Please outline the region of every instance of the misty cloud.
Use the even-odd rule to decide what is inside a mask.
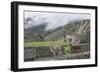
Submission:
[[[90,15],[88,14],[79,14],[65,13],[53,13],[39,12],[25,12],[25,19],[24,17],[25,21],[24,20],[25,24],[25,28],[24,26],[25,29],[39,25],[47,24],[46,25],[45,31],[46,30],[53,29],[58,27],[66,25],[67,23],[73,20],[89,19],[90,19]]]

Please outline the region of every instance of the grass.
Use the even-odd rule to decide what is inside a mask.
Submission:
[[[42,41],[34,42],[30,42],[24,43],[24,47],[33,47],[46,46],[53,46],[58,47],[63,46],[65,47],[63,48],[65,49],[65,53],[67,53],[70,49],[69,42],[64,43],[64,40],[62,39],[55,41]],[[66,46],[63,45],[68,45]]]
[[[63,40],[60,40],[56,41],[42,41],[34,42],[30,42],[24,43],[24,47],[28,47],[39,46],[60,46],[65,45],[65,44]],[[67,43],[66,42],[66,44],[67,44]]]

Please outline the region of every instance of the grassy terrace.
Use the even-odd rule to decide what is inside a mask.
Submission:
[[[28,42],[24,44],[24,47],[28,47],[39,46],[57,46],[68,45],[68,43],[64,43],[64,41],[62,40],[59,40],[55,41],[45,41],[41,42],[43,41],[37,42]]]
[[[49,46],[47,47],[52,46],[57,47],[67,45],[69,45],[69,42],[64,43],[64,40],[62,39],[55,41],[49,41],[37,42],[28,42],[24,44],[24,47],[34,47],[45,46]],[[67,53],[67,51],[70,50],[70,46],[66,46],[68,47],[64,47],[65,51],[66,55]]]

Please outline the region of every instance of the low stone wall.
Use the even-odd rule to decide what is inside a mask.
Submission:
[[[37,47],[29,47],[25,48],[24,53],[24,58],[25,62],[27,60],[33,60],[40,57],[50,57],[55,56],[64,55],[65,53],[64,52],[64,48],[62,47],[54,47],[50,46],[48,47],[44,46],[41,46]]]
[[[65,51],[63,46],[59,47],[45,46],[40,46],[38,47],[25,47],[24,50],[24,61],[34,60],[38,58],[47,57],[59,56],[59,57],[63,55],[65,55]],[[70,52],[71,51],[70,53],[75,53],[88,52],[86,51],[90,52],[90,44],[81,44],[83,45],[79,45],[75,47],[71,48]]]
[[[89,43],[85,43],[85,44],[73,45],[71,47],[71,51],[72,53],[85,52],[90,51],[90,44]]]

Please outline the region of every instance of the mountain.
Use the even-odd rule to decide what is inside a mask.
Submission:
[[[41,24],[43,25],[39,25],[26,29],[24,29],[24,38],[26,42],[29,41],[52,41],[60,39],[65,36],[68,35],[72,35],[76,37],[80,37],[80,43],[83,43],[90,42],[90,20],[88,19],[83,19],[85,20],[80,20],[72,21],[65,25],[54,29],[52,30],[45,30],[46,26],[47,23]]]
[[[90,40],[90,20],[89,19],[85,20],[80,20],[74,21],[69,23],[64,26],[57,28],[56,29],[52,31],[53,32],[44,37],[45,39],[46,40],[50,40],[48,41],[52,40],[56,40],[61,38],[65,36],[63,35],[72,35],[76,37],[80,37],[80,42],[89,42]]]
[[[32,41],[43,41],[44,39],[43,40],[41,33],[42,35],[45,31],[46,24],[41,24],[43,25],[38,25],[30,28],[28,29],[24,29],[24,36],[25,42]],[[37,31],[37,29],[38,29],[38,30]]]

